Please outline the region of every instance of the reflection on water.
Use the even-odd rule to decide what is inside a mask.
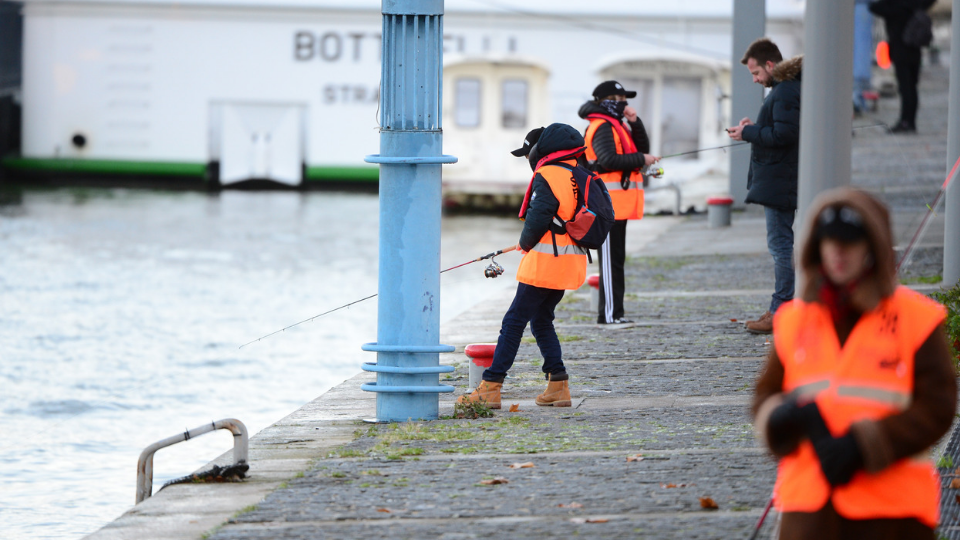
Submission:
[[[255,433],[357,372],[362,362],[375,360],[359,346],[376,338],[376,299],[364,302],[238,350],[239,345],[290,324],[376,292],[378,197],[370,194],[225,192],[217,195],[120,190],[4,191],[0,212],[0,428],[0,512],[4,538],[75,538],[91,533],[133,505],[137,460],[144,446],[219,418],[236,417]],[[445,268],[516,242],[521,225],[515,219],[482,217],[444,218],[441,265]],[[197,469],[233,445],[229,433],[220,431],[161,451],[155,457],[154,486]],[[513,287],[512,276],[485,281],[479,263],[443,275],[441,314],[443,324],[499,287]],[[504,266],[515,268],[517,259],[503,259]]]

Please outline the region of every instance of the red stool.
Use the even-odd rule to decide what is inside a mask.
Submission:
[[[479,385],[484,370],[492,365],[493,358],[496,346],[496,343],[479,343],[467,345],[464,350],[467,357],[471,359],[468,372],[469,386],[472,389]]]

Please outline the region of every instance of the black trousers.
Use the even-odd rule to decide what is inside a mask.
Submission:
[[[606,240],[599,251],[598,263],[600,272],[599,287],[599,296],[598,323],[610,323],[624,316],[623,302],[625,287],[624,280],[625,240],[627,220],[616,220]]]
[[[921,63],[918,61],[913,63],[912,59],[903,59],[894,63],[895,71],[901,103],[900,122],[915,128],[915,122],[918,106],[918,92],[917,88],[919,80],[921,68]]]

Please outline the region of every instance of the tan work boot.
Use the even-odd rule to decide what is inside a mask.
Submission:
[[[759,320],[745,323],[745,327],[748,332],[755,334],[772,334],[773,328],[773,316],[770,312],[766,312]]]
[[[536,397],[536,404],[540,406],[571,407],[571,398],[568,383],[568,378],[566,374],[562,375],[562,380],[553,380],[551,374],[548,374],[548,382],[547,389],[541,394]]]
[[[485,403],[491,409],[501,409],[501,393],[502,383],[491,382],[483,380],[471,394],[467,395],[463,395],[458,398],[457,403],[466,404],[481,401]]]

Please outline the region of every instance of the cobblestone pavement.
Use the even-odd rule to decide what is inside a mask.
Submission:
[[[754,440],[748,410],[753,384],[769,346],[769,338],[745,333],[741,322],[765,311],[773,285],[773,263],[762,245],[737,255],[631,256],[627,263],[626,312],[637,324],[616,331],[595,325],[587,287],[568,295],[557,309],[557,328],[571,380],[574,406],[567,409],[537,408],[531,400],[544,386],[539,353],[531,337],[525,339],[503,391],[503,408],[493,418],[378,425],[356,422],[355,439],[316,459],[312,468],[210,534],[217,540],[325,538],[565,538],[569,537],[726,539],[748,538],[769,497],[775,476],[775,463]],[[924,71],[919,136],[893,136],[874,126],[855,130],[853,183],[878,193],[892,208],[898,245],[906,245],[944,176],[947,74],[943,68]],[[509,297],[494,299],[454,323],[458,352],[469,342],[493,341]],[[933,226],[903,276],[907,283],[934,283],[942,272],[942,223]],[[455,353],[442,357],[459,368],[441,382],[457,387],[457,395],[468,391],[465,356]],[[857,120],[857,126],[893,120],[897,105],[884,99],[879,112]],[[455,396],[441,396],[441,413],[449,416]],[[690,232],[705,216],[690,216],[682,230]],[[763,538],[772,535],[776,516],[764,525]],[[518,412],[507,412],[510,404],[519,404]]]

